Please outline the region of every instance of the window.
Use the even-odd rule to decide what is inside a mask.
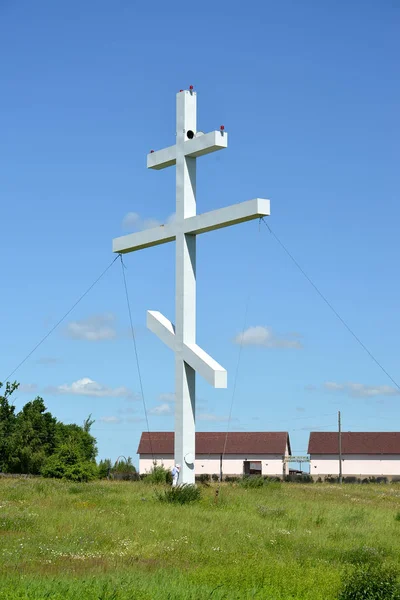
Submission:
[[[247,475],[258,475],[260,476],[262,472],[262,465],[261,461],[244,461],[243,466],[244,474]]]

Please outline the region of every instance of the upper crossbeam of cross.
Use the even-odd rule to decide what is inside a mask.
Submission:
[[[117,253],[127,253],[177,240],[176,259],[176,281],[177,303],[176,326],[158,312],[147,311],[147,325],[163,342],[176,352],[182,353],[182,359],[214,386],[222,388],[227,386],[227,372],[195,343],[195,236],[207,232],[250,220],[270,215],[270,201],[258,198],[202,214],[196,215],[196,158],[227,148],[228,135],[224,128],[205,134],[197,132],[196,113],[196,94],[192,89],[182,91],[177,94],[177,112],[176,145],[149,153],[147,157],[147,168],[159,170],[176,164],[176,217],[174,222],[114,239],[113,244],[113,251]]]

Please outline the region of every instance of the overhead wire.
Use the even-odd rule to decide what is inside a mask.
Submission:
[[[126,266],[124,264],[121,254],[118,254],[104,270],[76,301],[71,307],[33,348],[18,364],[3,381],[8,381],[61,324],[109,270],[119,257],[121,262],[124,287],[128,310],[131,333],[142,399],[146,423],[149,436],[149,441],[151,453],[154,463],[154,455],[149,424],[148,413],[145,398],[135,333],[134,331],[131,307],[125,273]],[[260,222],[262,221],[277,242],[309,283],[346,329],[369,356],[400,391],[400,386],[397,382],[383,366],[347,323],[313,281],[281,240],[265,220],[261,217]],[[236,393],[238,376],[243,347],[243,339],[247,321],[248,310],[250,301],[250,292],[245,307],[245,314],[243,327],[239,347],[238,358],[235,372],[233,388],[230,405],[227,428],[223,447],[222,460],[223,461],[226,451],[232,416],[234,401]],[[290,420],[305,419],[310,417],[298,417]]]
[[[154,465],[155,461],[152,443],[147,409],[145,400],[143,384],[138,353],[135,333],[133,325],[131,306],[129,296],[125,273],[126,267],[123,261],[122,254],[119,255],[121,262],[121,267],[123,278],[124,287],[128,311],[130,324],[131,335],[133,344],[134,352],[138,374],[140,388],[142,400],[149,438],[150,449]]]
[[[392,382],[400,391],[400,385],[383,366],[347,323],[313,281],[304,270],[288,249],[271,228],[262,216],[260,220],[264,223],[268,230],[291,260],[330,309],[346,329],[376,364],[382,371]]]
[[[233,405],[236,392],[237,384],[239,369],[243,346],[243,340],[247,321],[247,317],[250,300],[250,294],[249,292],[247,299],[245,307],[245,314],[242,332],[240,338],[240,342],[237,362],[235,371],[233,388],[230,405],[230,408],[228,416],[227,428],[224,443],[222,455],[222,463],[226,452],[228,437],[230,430],[230,426],[232,418]]]
[[[242,331],[240,337],[240,341],[237,362],[235,371],[233,388],[232,393],[228,417],[226,433],[224,442],[223,451],[221,457],[221,469],[223,473],[222,467],[226,451],[228,439],[232,418],[233,406],[236,393],[239,370],[243,347],[244,334],[246,329],[248,312],[250,302],[251,294],[251,290],[249,290],[246,301],[245,308],[244,318]],[[218,486],[216,493],[216,497],[218,497],[220,486]],[[260,226],[259,231],[260,233]]]
[[[34,347],[25,357],[11,372],[3,381],[8,381],[19,369],[49,337],[69,315],[83,299],[93,288],[97,284],[113,265],[119,256],[117,255],[112,261],[96,279],[86,290],[71,307],[57,322],[48,332]]]

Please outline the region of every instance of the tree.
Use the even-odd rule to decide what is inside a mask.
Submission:
[[[90,414],[81,427],[75,424],[64,424],[60,422],[57,423],[56,441],[56,448],[52,455],[48,457],[42,467],[41,472],[44,477],[48,477],[63,478],[75,481],[88,481],[98,477],[99,472],[95,460],[97,453],[96,439],[89,432],[93,421]]]
[[[5,471],[7,470],[10,451],[10,440],[16,423],[15,406],[9,403],[9,399],[19,386],[18,382],[11,383],[7,382],[4,395],[0,395],[0,471]],[[0,389],[4,386],[0,381]]]
[[[132,463],[132,458],[129,456],[128,458],[122,457],[122,460],[118,459],[113,468],[112,471],[116,473],[136,473],[136,469],[134,465]]]
[[[84,420],[83,426],[83,430],[88,433],[89,433],[92,425],[94,424],[95,420],[91,419],[92,414],[88,414],[90,415]]]
[[[110,474],[112,467],[111,459],[101,459],[98,465],[99,478],[103,479],[108,477]]]
[[[96,440],[89,432],[85,426],[89,419],[84,422],[83,428],[75,424],[64,424],[60,422],[57,423],[57,445],[65,445],[77,448],[82,460],[91,461],[95,461],[97,454]]]
[[[9,442],[9,455],[7,469],[10,472],[18,473],[39,474],[42,467],[47,457],[53,453],[57,444],[56,436],[57,420],[46,409],[43,399],[38,396],[36,399],[26,404],[21,411],[17,414],[14,427]]]
[[[89,433],[93,422],[90,415],[84,421],[82,426],[71,424],[66,425],[56,420],[47,409],[42,398],[38,397],[26,404],[19,413],[15,415],[15,406],[10,403],[10,397],[18,389],[19,383],[6,383],[4,394],[0,396],[0,469],[6,472],[30,474],[38,474],[42,473],[46,476],[63,477],[78,481],[87,481],[98,476],[98,468],[95,461],[97,453],[96,439]],[[4,386],[0,382],[0,389]]]

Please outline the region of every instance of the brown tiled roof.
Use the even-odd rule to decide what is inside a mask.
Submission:
[[[276,454],[285,455],[286,444],[290,446],[289,436],[287,432],[230,432],[228,435],[225,454]],[[143,432],[140,441],[137,454],[152,454],[162,455],[174,453],[174,432]],[[196,432],[196,454],[220,454],[223,452],[226,436],[226,432]]]
[[[400,432],[342,432],[342,454],[400,454]],[[308,454],[338,454],[338,432],[311,432],[309,441]]]

